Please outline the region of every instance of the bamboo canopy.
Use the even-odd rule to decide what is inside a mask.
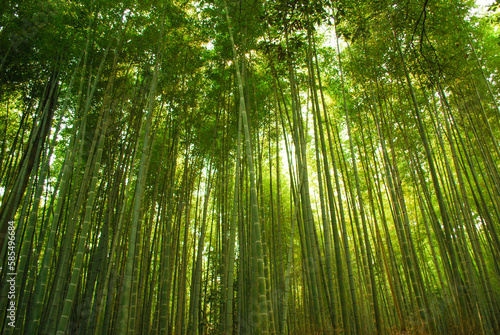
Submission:
[[[500,334],[500,28],[500,1],[491,1],[486,5],[467,0],[420,1],[274,0],[133,1],[81,0],[71,1],[7,1],[0,4],[0,322],[1,334],[183,334]]]

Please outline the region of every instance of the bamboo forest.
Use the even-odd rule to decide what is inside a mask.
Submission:
[[[273,0],[6,0],[0,2],[0,326],[1,334],[98,335],[311,334],[500,334],[500,0]]]

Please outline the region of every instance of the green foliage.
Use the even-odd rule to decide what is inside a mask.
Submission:
[[[482,16],[472,15],[473,1],[283,1],[171,1],[1,1],[0,7],[0,241],[2,262],[0,280],[8,280],[7,221],[16,226],[16,328],[8,326],[8,284],[1,287],[2,332],[34,334],[79,332],[89,334],[139,333],[143,334],[270,333],[355,333],[496,334],[499,328],[500,271],[496,260],[500,257],[499,88],[500,53],[498,0]],[[239,114],[243,123],[238,143]]]

